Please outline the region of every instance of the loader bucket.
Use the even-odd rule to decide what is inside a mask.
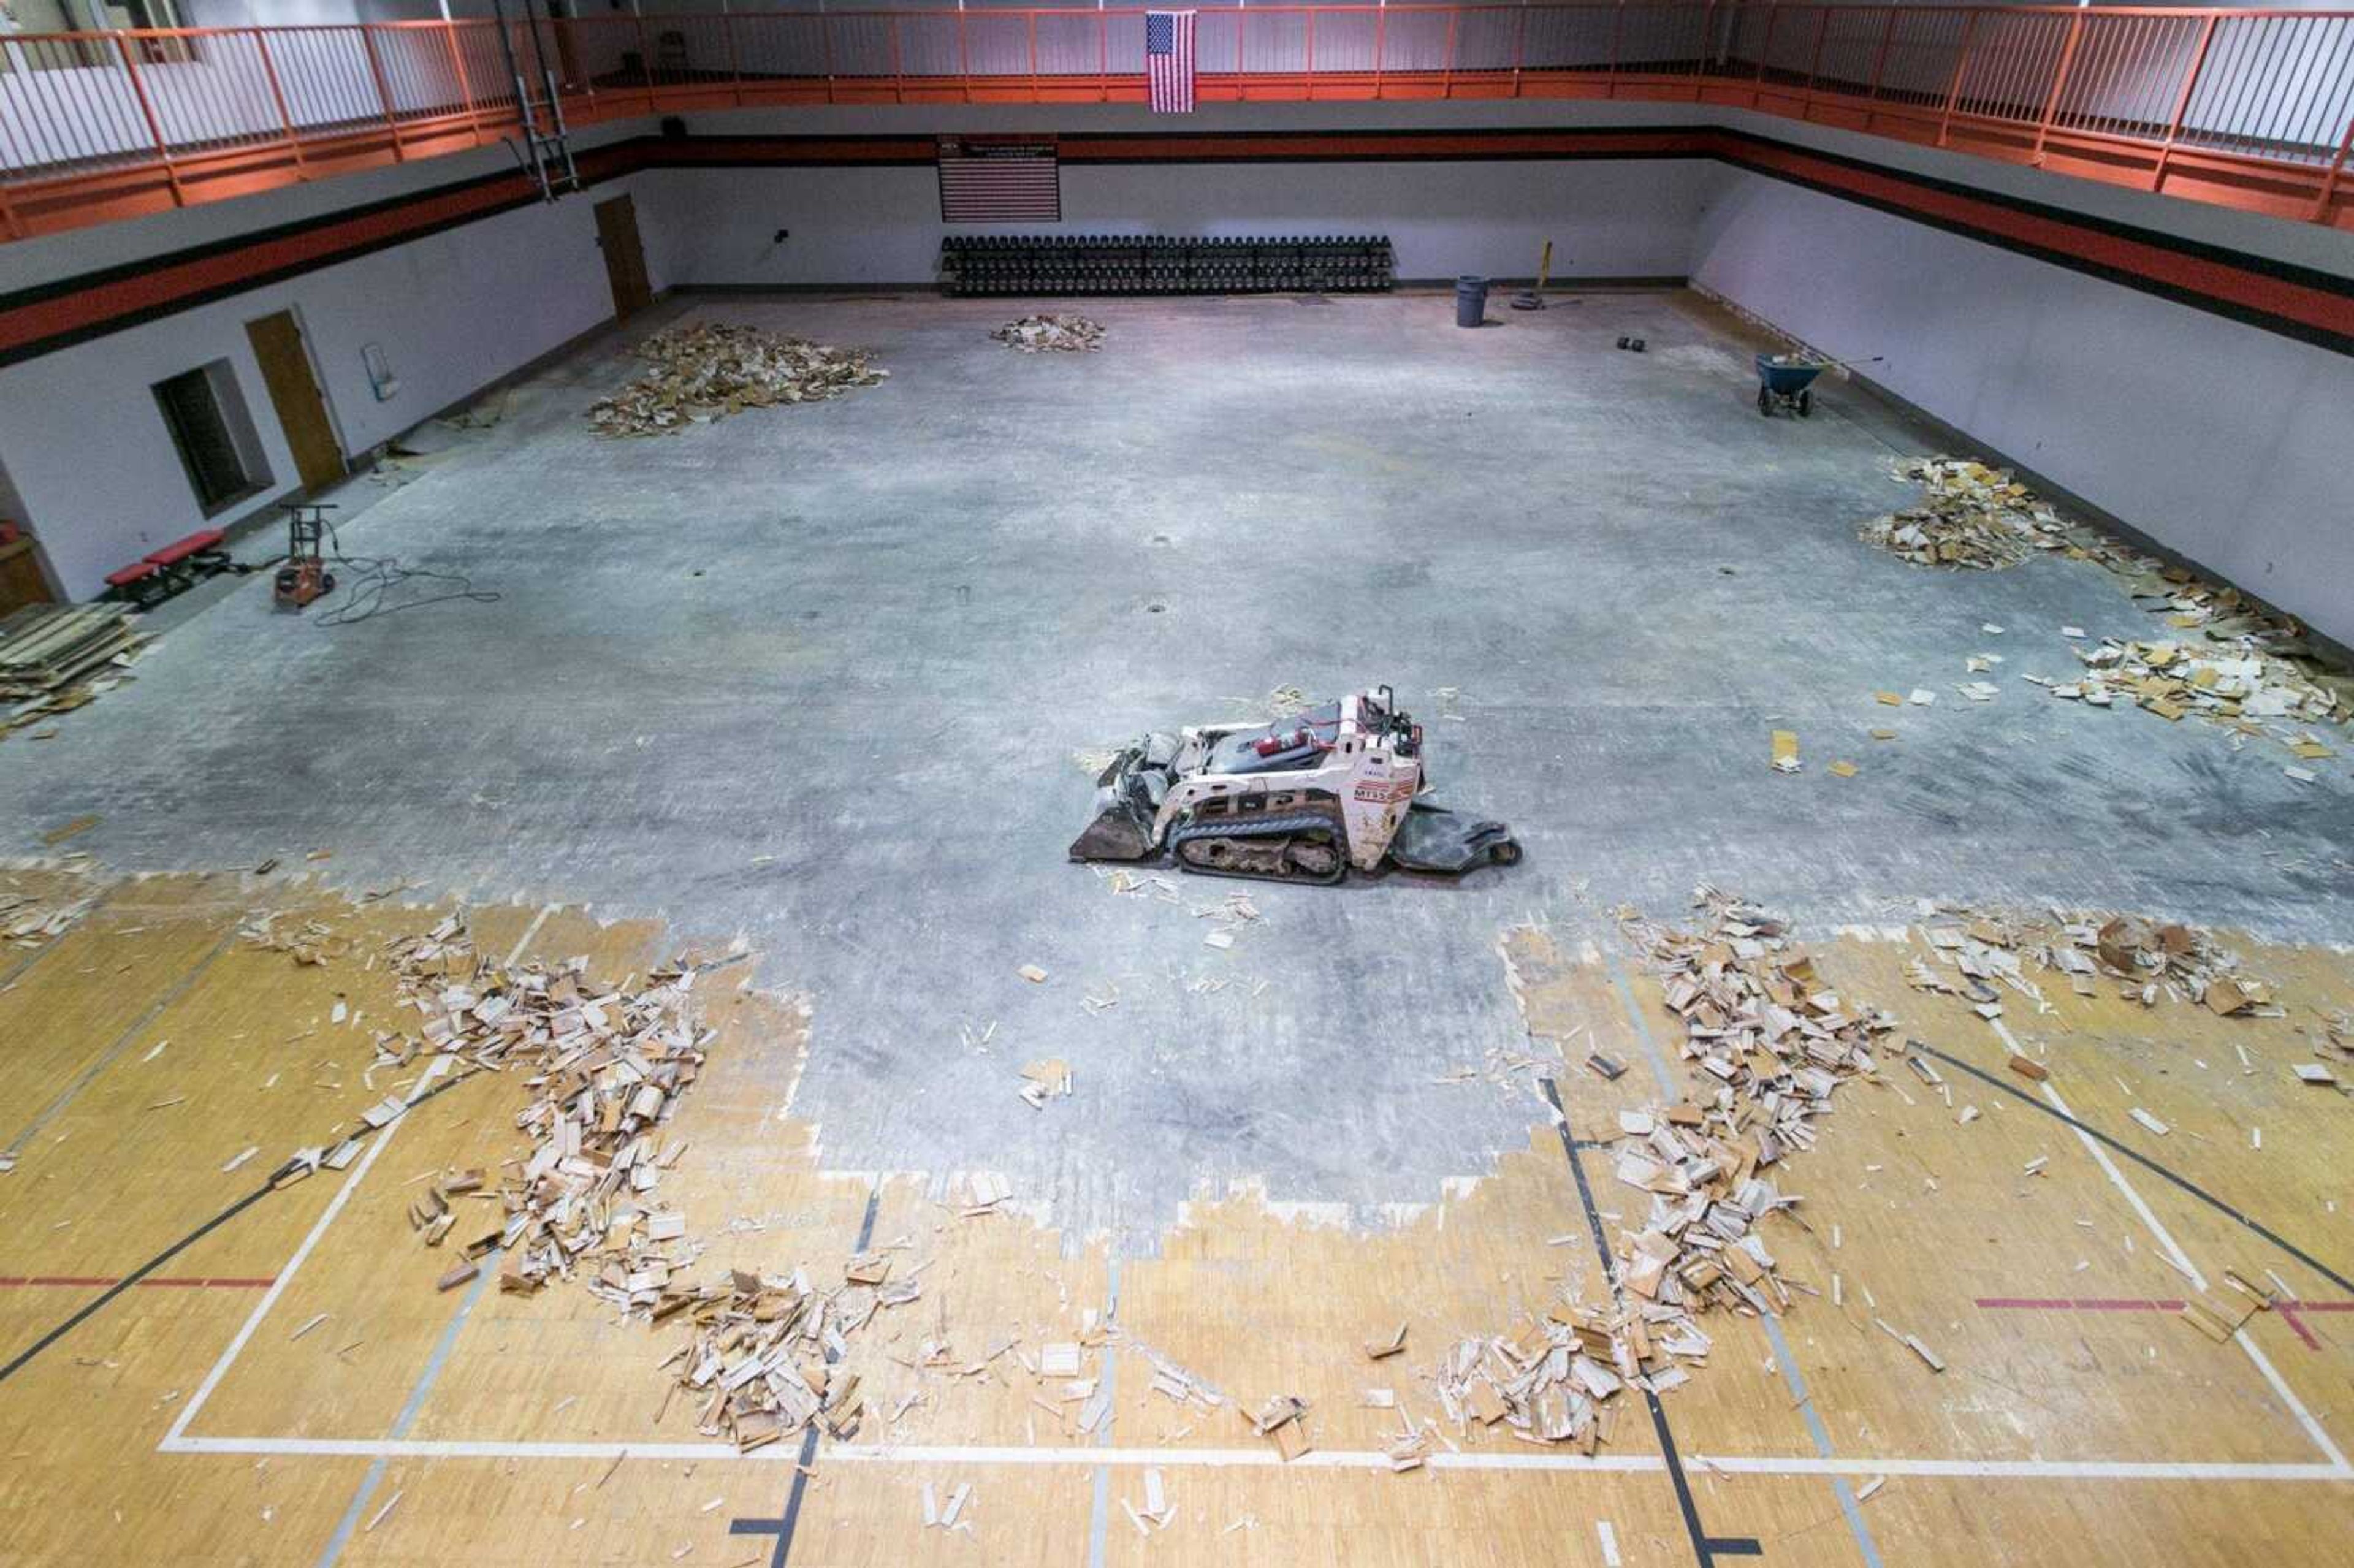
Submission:
[[[1389,860],[1403,869],[1458,874],[1481,863],[1512,864],[1520,859],[1520,848],[1504,823],[1468,816],[1416,800],[1407,811],[1389,849]]]
[[[1173,737],[1149,736],[1121,751],[1098,778],[1092,817],[1068,851],[1074,861],[1136,861],[1150,857],[1160,848],[1153,837],[1153,824],[1171,779],[1167,762],[1174,754]]]

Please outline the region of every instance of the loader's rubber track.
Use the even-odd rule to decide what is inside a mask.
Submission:
[[[1349,865],[1345,822],[1339,803],[1317,801],[1278,813],[1259,814],[1223,812],[1196,818],[1169,830],[1169,848],[1177,864],[1190,873],[1257,880],[1328,885],[1342,881]],[[1320,871],[1302,866],[1281,872],[1251,869],[1211,860],[1215,846],[1282,838],[1304,838],[1331,857],[1330,870]]]

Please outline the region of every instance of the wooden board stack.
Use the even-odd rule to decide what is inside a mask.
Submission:
[[[136,652],[144,641],[134,629],[127,611],[115,606],[30,606],[0,620],[0,702],[54,696]]]

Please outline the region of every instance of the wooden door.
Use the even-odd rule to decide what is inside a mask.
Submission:
[[[652,297],[631,198],[626,195],[596,204],[594,211],[598,230],[598,241],[602,249],[618,319],[624,319],[651,304]]]
[[[247,323],[249,337],[282,430],[294,457],[301,482],[307,491],[321,488],[345,475],[346,466],[298,325],[292,312],[281,312]]]

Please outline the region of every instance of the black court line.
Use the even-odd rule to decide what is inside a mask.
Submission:
[[[1706,1532],[1663,1405],[1656,1393],[1647,1388],[1642,1392],[1699,1568],[1713,1568],[1717,1556],[1763,1556],[1762,1543],[1755,1537],[1712,1537]],[[1556,1127],[1605,1274],[1617,1292],[1615,1269],[1599,1212],[1579,1157],[1581,1149],[1595,1146],[1591,1141],[1573,1139],[1554,1080],[1540,1079],[1545,1096],[1555,1113]]]
[[[266,1184],[220,1212],[159,1255],[135,1269],[50,1330],[0,1368],[0,1383],[5,1383],[62,1338],[185,1249],[270,1194],[273,1188]]]
[[[276,1191],[280,1178],[292,1169],[292,1161],[273,1173],[264,1185],[224,1209],[145,1263],[140,1265],[0,1368],[0,1383],[5,1383],[66,1335],[199,1240]],[[429,1099],[482,1073],[480,1068],[444,1079],[405,1105],[403,1117]],[[387,1129],[398,1122],[387,1122]]]
[[[769,1559],[770,1568],[784,1568],[797,1527],[810,1470],[819,1441],[821,1428],[814,1415],[805,1430],[787,1500],[779,1518],[731,1518],[728,1531],[734,1535],[774,1534],[777,1539]],[[866,1252],[879,1209],[879,1181],[867,1198],[854,1253]],[[838,1358],[830,1352],[824,1358],[829,1366],[835,1363]]]
[[[2233,1205],[2204,1190],[2185,1177],[2119,1140],[1982,1069],[1934,1046],[1908,1039],[1907,1045],[1957,1068],[2098,1141],[2261,1236],[2350,1295],[2354,1295],[2354,1282]]]

